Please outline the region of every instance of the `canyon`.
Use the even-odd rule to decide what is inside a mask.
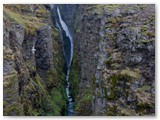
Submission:
[[[155,5],[149,4],[83,4],[64,4],[60,5],[36,4],[5,4],[3,7],[3,112],[4,116],[80,116],[151,116],[155,115]]]

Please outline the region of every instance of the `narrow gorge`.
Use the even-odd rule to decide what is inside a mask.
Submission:
[[[155,116],[155,5],[149,4],[49,4],[5,4],[3,7],[3,115],[6,116],[145,116]]]

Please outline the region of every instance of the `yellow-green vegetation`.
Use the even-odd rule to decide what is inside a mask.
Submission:
[[[155,33],[152,31],[148,31],[147,34],[148,37],[150,38],[155,37]]]
[[[152,88],[148,85],[145,85],[138,89],[139,92],[144,92],[150,90]]]
[[[135,110],[127,108],[121,108],[119,115],[124,116],[132,116],[130,115],[134,116],[133,115],[135,116],[136,115]]]
[[[55,41],[58,41],[60,38],[60,34],[58,30],[59,29],[53,28],[52,33],[52,35]]]
[[[19,116],[23,115],[23,112],[22,105],[18,103],[14,103],[16,104],[13,104],[9,106],[5,109],[4,110],[4,116],[13,115],[19,115]]]
[[[117,106],[113,104],[108,103],[107,110],[107,114],[106,112],[107,116],[113,116],[117,115]]]
[[[93,12],[94,13],[95,12],[100,15],[104,14],[103,13],[103,9],[102,9],[104,5],[103,4],[99,4],[97,5],[92,5],[86,9],[88,13],[92,13]]]
[[[45,86],[46,85],[42,84],[42,80],[37,74],[36,77],[32,79],[30,79],[29,84],[25,87],[22,99],[22,103],[24,107],[25,115],[42,115],[44,113],[44,102],[47,102],[48,97],[47,96],[47,91],[45,90]],[[42,107],[43,111],[39,111],[40,107],[41,109]]]
[[[46,83],[48,90],[50,90],[54,87],[58,86],[59,85],[59,81],[58,74],[56,70],[49,70],[48,72],[47,70],[47,74],[46,72],[47,76]]]
[[[71,91],[74,98],[76,98],[78,94],[79,87],[80,77],[80,64],[79,57],[76,55],[73,59],[73,61],[70,74],[70,79]]]
[[[145,25],[141,27],[141,31],[144,32],[148,30],[148,27]]]
[[[79,44],[75,43],[74,48],[75,53],[74,51],[74,57],[73,57],[71,69],[70,73],[70,77],[69,82],[70,80],[71,94],[72,94],[74,99],[76,99],[79,91],[80,76],[81,67],[80,64],[81,66],[80,61],[80,53],[78,51],[78,45]]]
[[[6,4],[2,7],[9,9],[11,11],[15,12],[16,13],[20,13],[24,12],[30,14],[28,13],[32,13],[30,12],[30,8],[29,4]]]
[[[11,73],[5,76],[4,77],[3,86],[4,84],[4,95],[7,97],[4,97],[3,102],[4,115],[6,116],[9,115],[23,115],[23,106],[19,103],[20,101],[20,99],[18,95],[18,80],[17,82],[18,78],[17,73],[16,71],[12,71]],[[16,102],[13,102],[14,101]]]
[[[149,29],[149,26],[145,25],[143,25],[142,27],[141,25],[141,30],[142,34],[149,38],[150,39],[150,38],[154,38],[155,36],[155,32]],[[146,40],[146,41],[150,41],[151,40]],[[148,24],[149,24],[149,23],[148,22]]]
[[[113,87],[114,86],[110,87],[111,88],[107,90],[106,93],[106,97],[108,100],[112,100],[116,98],[117,94],[117,90],[115,86]]]
[[[109,69],[114,70],[119,69],[120,68],[122,63],[124,59],[123,60],[123,56],[122,52],[115,52],[112,50],[108,51],[109,54],[111,54],[110,57],[107,58],[104,62],[107,66]]]
[[[107,11],[108,12],[112,12],[121,7],[125,5],[121,4],[106,4],[108,5],[104,5],[104,6]]]
[[[145,44],[156,41],[154,40],[150,39],[152,40],[137,40],[138,43],[143,43]]]
[[[123,5],[119,4],[106,4],[108,5],[102,4],[98,4],[96,5],[91,5],[86,9],[87,11],[87,13],[92,13],[93,12],[94,13],[95,12],[99,14],[99,15],[103,15],[104,9],[108,12],[112,12],[121,7]]]
[[[140,9],[143,10],[147,8],[147,4],[139,4]]]
[[[8,75],[4,76],[4,80],[3,85],[5,87],[12,87],[14,84],[15,86],[15,84],[17,81],[17,72],[15,71],[11,71],[13,72]]]
[[[92,78],[93,86],[95,88],[99,86],[98,82],[96,82],[96,75],[94,74]]]
[[[106,65],[111,66],[109,65],[113,64],[113,62],[111,58],[109,59],[108,59],[105,61],[104,61]]]
[[[77,104],[75,109],[76,113],[76,115],[88,116],[91,115],[92,111],[92,107],[91,109],[92,105],[92,94],[93,96],[91,88],[90,89],[88,88],[90,90],[86,90],[83,95],[85,96],[81,96],[81,98],[78,102],[78,104]]]
[[[36,12],[36,17],[47,18],[49,17],[49,11],[47,11],[43,9],[38,9],[34,12]]]
[[[48,105],[50,109],[49,110],[46,114],[47,115],[64,115],[66,114],[67,97],[65,93],[66,93],[65,90],[65,81],[62,80],[65,80],[64,75],[59,73],[60,72],[58,68],[56,72],[56,70],[48,71],[47,72],[47,76],[46,80],[47,90],[48,91],[50,96]]]
[[[57,89],[53,89],[51,93],[51,100],[49,101],[50,103],[49,104],[52,109],[53,109],[52,112],[50,111],[46,114],[49,115],[63,115],[67,114],[65,113],[67,108],[66,103],[67,105],[67,97],[65,95],[65,91],[62,87],[58,89],[60,89],[60,91]]]
[[[125,68],[127,69],[122,70],[121,73],[122,76],[127,76],[132,78],[139,79],[140,77],[140,73],[139,69],[135,68],[133,71],[129,69],[131,68],[127,67]]]
[[[110,78],[110,81],[112,85],[116,86],[118,82],[119,76],[117,75],[118,76],[114,76]]]
[[[3,107],[4,105],[4,115],[27,115],[31,116],[54,115],[66,115],[67,103],[67,98],[65,90],[65,76],[63,70],[64,63],[60,40],[60,35],[57,29],[50,23],[51,19],[49,18],[50,12],[46,9],[44,5],[33,5],[29,4],[25,5],[17,5],[6,4],[3,9],[4,15],[4,22],[6,26],[12,29],[12,25],[19,24],[23,26],[25,30],[25,36],[31,35],[29,37],[36,35],[39,28],[48,24],[52,25],[52,31],[51,35],[53,44],[53,56],[57,57],[54,57],[53,64],[51,62],[52,69],[46,70],[43,71],[45,75],[43,79],[39,74],[35,64],[35,59],[23,60],[19,59],[23,54],[22,50],[17,50],[13,55],[13,51],[4,47],[3,52],[4,60],[16,62],[12,64],[22,63],[18,65],[18,74],[14,71],[4,77],[4,94],[8,96],[5,97]],[[11,103],[14,101],[14,104]],[[13,57],[16,56],[16,58]],[[11,46],[14,47],[16,46]]]
[[[16,23],[18,23],[22,25],[23,25],[24,29],[25,27],[26,33],[29,33],[33,35],[36,34],[36,30],[45,25],[47,24],[43,22],[42,21],[42,20],[30,14],[24,14],[12,11],[11,12],[12,8],[11,10],[6,8],[5,6],[3,10],[5,15],[4,20],[10,20]]]
[[[137,101],[138,101],[137,104],[138,109],[141,115],[141,112],[143,115],[143,111],[145,114],[146,110],[147,109],[154,107],[154,100],[151,94],[152,93],[147,92],[147,90],[144,91],[143,89],[143,91],[136,93]],[[147,89],[149,89],[148,87]]]
[[[12,50],[11,49],[5,50],[7,49],[3,49],[3,59],[6,60],[14,60],[14,56]]]
[[[118,28],[119,27],[122,20],[122,18],[118,17],[114,17],[116,18],[110,18],[106,21],[109,23],[111,23],[111,27]],[[108,27],[109,27],[109,26],[108,25]]]
[[[41,92],[45,94],[46,94],[46,86],[44,82],[41,77],[37,74],[34,79],[34,80],[40,89],[40,93]]]

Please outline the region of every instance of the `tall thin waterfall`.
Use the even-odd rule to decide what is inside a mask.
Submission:
[[[68,36],[70,40],[71,45],[71,49],[69,50],[71,50],[70,59],[69,65],[70,67],[73,56],[73,40],[71,36],[68,28],[64,21],[62,20],[59,8],[58,7],[57,5],[57,9],[59,20],[63,30],[66,32],[66,36]]]
[[[66,35],[69,39],[69,42],[70,44],[67,43],[66,46],[63,46],[66,47],[66,49],[64,48],[64,50],[66,58],[67,69],[66,80],[67,84],[66,85],[66,92],[68,99],[68,106],[67,111],[69,116],[74,115],[74,103],[72,95],[71,97],[70,88],[70,84],[69,80],[70,68],[73,56],[73,41],[72,36],[71,36],[68,28],[64,21],[62,19],[59,8],[58,7],[57,5],[57,10],[60,26],[56,20],[56,24],[62,36],[64,35],[63,32],[64,30],[65,34],[65,37],[63,37],[63,41],[66,42],[68,41],[65,39]],[[70,51],[69,62],[67,62],[67,54],[68,56],[67,51],[68,49],[67,48],[71,48],[69,49]]]

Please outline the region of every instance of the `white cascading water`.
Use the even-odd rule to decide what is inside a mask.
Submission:
[[[69,67],[71,64],[72,59],[73,55],[73,41],[68,28],[64,21],[62,20],[59,8],[57,7],[58,16],[60,21],[60,23],[63,29],[66,33],[66,36],[68,36],[70,40],[71,44],[71,53]]]
[[[73,55],[73,40],[71,36],[68,28],[64,21],[62,20],[59,8],[58,7],[57,5],[57,11],[60,23],[62,27],[62,28],[65,32],[67,37],[69,37],[71,45],[70,58],[69,64],[67,68],[66,81],[67,83],[66,88],[66,92],[68,99],[68,115],[74,115],[74,104],[73,99],[70,93],[70,88],[69,90],[70,86],[69,80],[70,68],[71,64]],[[56,21],[56,24],[58,28],[62,35],[62,31],[60,26]]]

